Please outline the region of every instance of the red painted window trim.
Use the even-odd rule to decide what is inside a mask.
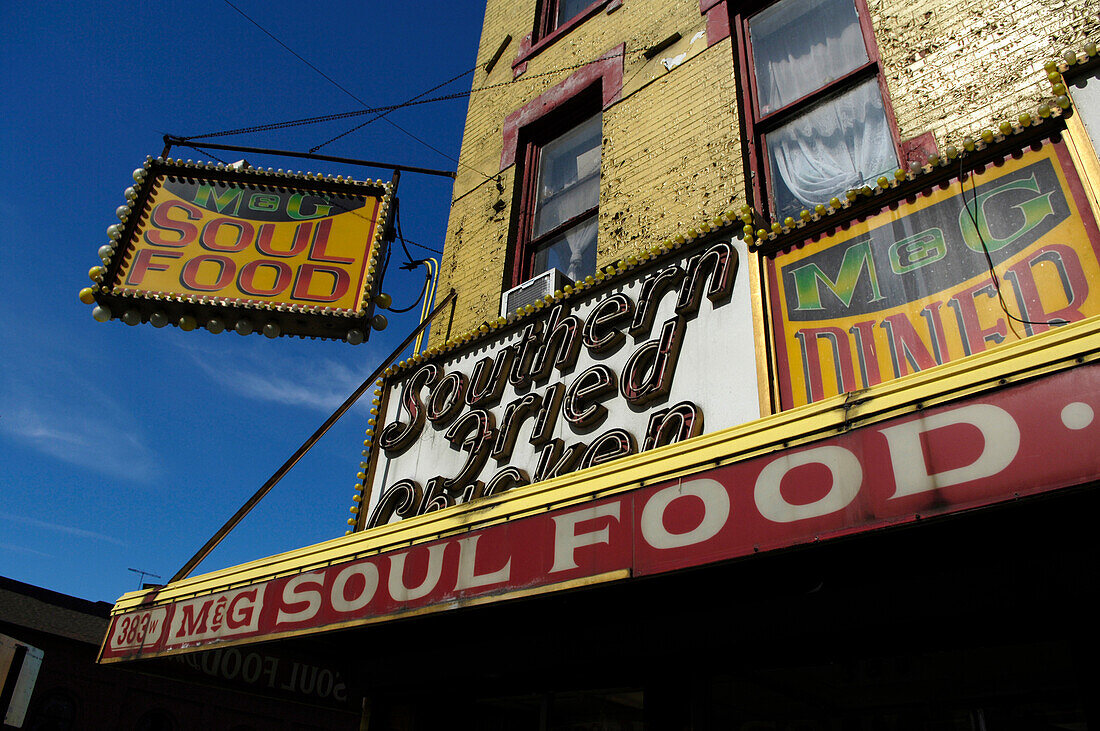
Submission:
[[[744,119],[749,168],[753,173],[751,187],[758,208],[770,213],[773,198],[764,135],[821,99],[873,77],[878,81],[885,114],[899,162],[903,160],[900,137],[886,82],[866,0],[854,0],[861,29],[868,55],[868,63],[829,83],[812,93],[764,116],[759,115],[758,96],[747,24],[751,16],[773,3],[756,3],[744,8],[733,17],[731,23],[735,26],[737,46],[736,60],[740,71]]]
[[[535,20],[535,29],[521,40],[519,51],[512,64],[514,76],[520,75],[526,68],[525,63],[533,57],[581,24],[601,11],[612,0],[596,0],[575,16],[556,28],[547,32],[542,31],[547,22],[545,15],[549,10],[550,4],[544,2],[540,4]]]
[[[711,47],[731,35],[730,18],[726,0],[699,0],[700,14],[706,17],[707,48]]]
[[[500,170],[520,162],[518,173],[514,237],[505,265],[505,288],[509,288],[529,279],[534,252],[531,235],[535,176],[541,147],[597,111],[605,110],[621,97],[625,44],[620,44],[598,60],[578,70],[566,79],[513,112],[506,118],[503,128],[503,143]],[[597,214],[598,207],[581,214],[557,228],[562,229]],[[550,232],[539,239],[544,241],[555,233]]]
[[[606,109],[621,97],[623,77],[623,61],[626,44],[620,44],[596,61],[579,69],[566,79],[508,115],[503,126],[503,145],[500,164],[500,171],[515,163],[516,159],[520,130],[529,126],[555,111],[595,84],[600,83],[602,95],[602,109]]]

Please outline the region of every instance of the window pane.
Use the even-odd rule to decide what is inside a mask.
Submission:
[[[599,196],[600,161],[602,128],[601,116],[597,114],[543,147],[540,153],[536,197],[533,236],[537,237],[576,216],[598,206]]]
[[[749,29],[761,115],[767,114],[795,101],[820,88],[869,60],[853,0],[783,0],[753,17],[749,23]]]
[[[775,209],[779,220],[789,215],[796,216],[802,208],[812,209],[818,203],[828,203],[829,199],[895,171],[898,163],[877,80],[871,79],[848,91],[825,99],[766,136],[765,142],[768,152]]]
[[[596,271],[596,261],[597,217],[593,216],[560,234],[538,248],[535,253],[532,274],[537,275],[551,268],[557,268],[575,282]]]
[[[1076,112],[1079,116],[1091,140],[1094,150],[1100,153],[1100,69],[1090,74],[1073,79],[1070,83],[1070,91]]]
[[[553,27],[556,28],[562,25],[577,15],[589,5],[594,0],[559,0],[556,20]]]

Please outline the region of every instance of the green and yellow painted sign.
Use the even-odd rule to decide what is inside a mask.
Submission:
[[[875,215],[769,260],[770,312],[775,340],[777,377],[783,408],[805,404],[919,371],[1100,313],[1100,292],[1089,287],[1100,280],[1100,235],[1081,193],[1080,183],[1062,143],[1048,143],[1037,151],[1028,151],[958,178],[920,198],[900,202]]]

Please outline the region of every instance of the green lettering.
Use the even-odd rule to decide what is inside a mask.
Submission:
[[[943,259],[947,253],[947,246],[942,230],[938,228],[932,228],[896,242],[889,250],[889,259],[893,272],[900,275],[914,270]]]
[[[981,254],[985,250],[996,251],[1010,244],[1038,225],[1048,216],[1055,214],[1050,199],[1053,193],[1038,195],[1040,189],[1033,174],[1030,178],[1009,182],[977,197],[972,203],[964,203],[964,210],[960,212],[959,223],[964,241],[971,250]],[[987,206],[997,196],[1013,190],[1022,190],[1031,191],[1037,194],[1029,199],[1011,207],[1023,213],[1024,219],[1022,225],[1015,231],[1000,239],[993,236],[988,226]],[[1001,221],[1007,218],[1006,212],[995,212],[994,218]]]
[[[228,186],[220,195],[216,193],[213,186],[209,184],[201,184],[198,189],[193,202],[209,210],[216,210],[220,213],[225,213],[227,208],[231,208],[227,214],[236,216],[239,210],[243,189]],[[213,208],[211,208],[211,199],[213,199]]]
[[[261,193],[253,193],[249,200],[248,206],[250,210],[265,211],[278,211],[281,200],[278,195]]]
[[[302,193],[295,193],[290,198],[287,207],[287,212],[290,218],[298,220],[305,220],[323,217],[329,215],[332,205],[314,205],[314,213],[302,213],[302,204],[307,195]]]
[[[867,269],[873,296],[871,302],[879,301],[884,298],[880,290],[875,265],[870,246],[870,240],[865,240],[851,246],[846,250],[836,280],[830,279],[817,265],[812,263],[791,271],[794,280],[798,302],[797,310],[820,310],[824,309],[818,284],[822,283],[846,308],[850,306],[857,285],[863,270]]]

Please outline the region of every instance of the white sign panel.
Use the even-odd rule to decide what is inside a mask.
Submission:
[[[555,302],[463,350],[453,351],[403,369],[386,383],[373,446],[364,527],[370,527],[494,494],[756,419],[760,416],[748,267],[739,265],[748,255],[741,241],[719,240],[696,247],[684,247],[681,258],[667,257]]]

